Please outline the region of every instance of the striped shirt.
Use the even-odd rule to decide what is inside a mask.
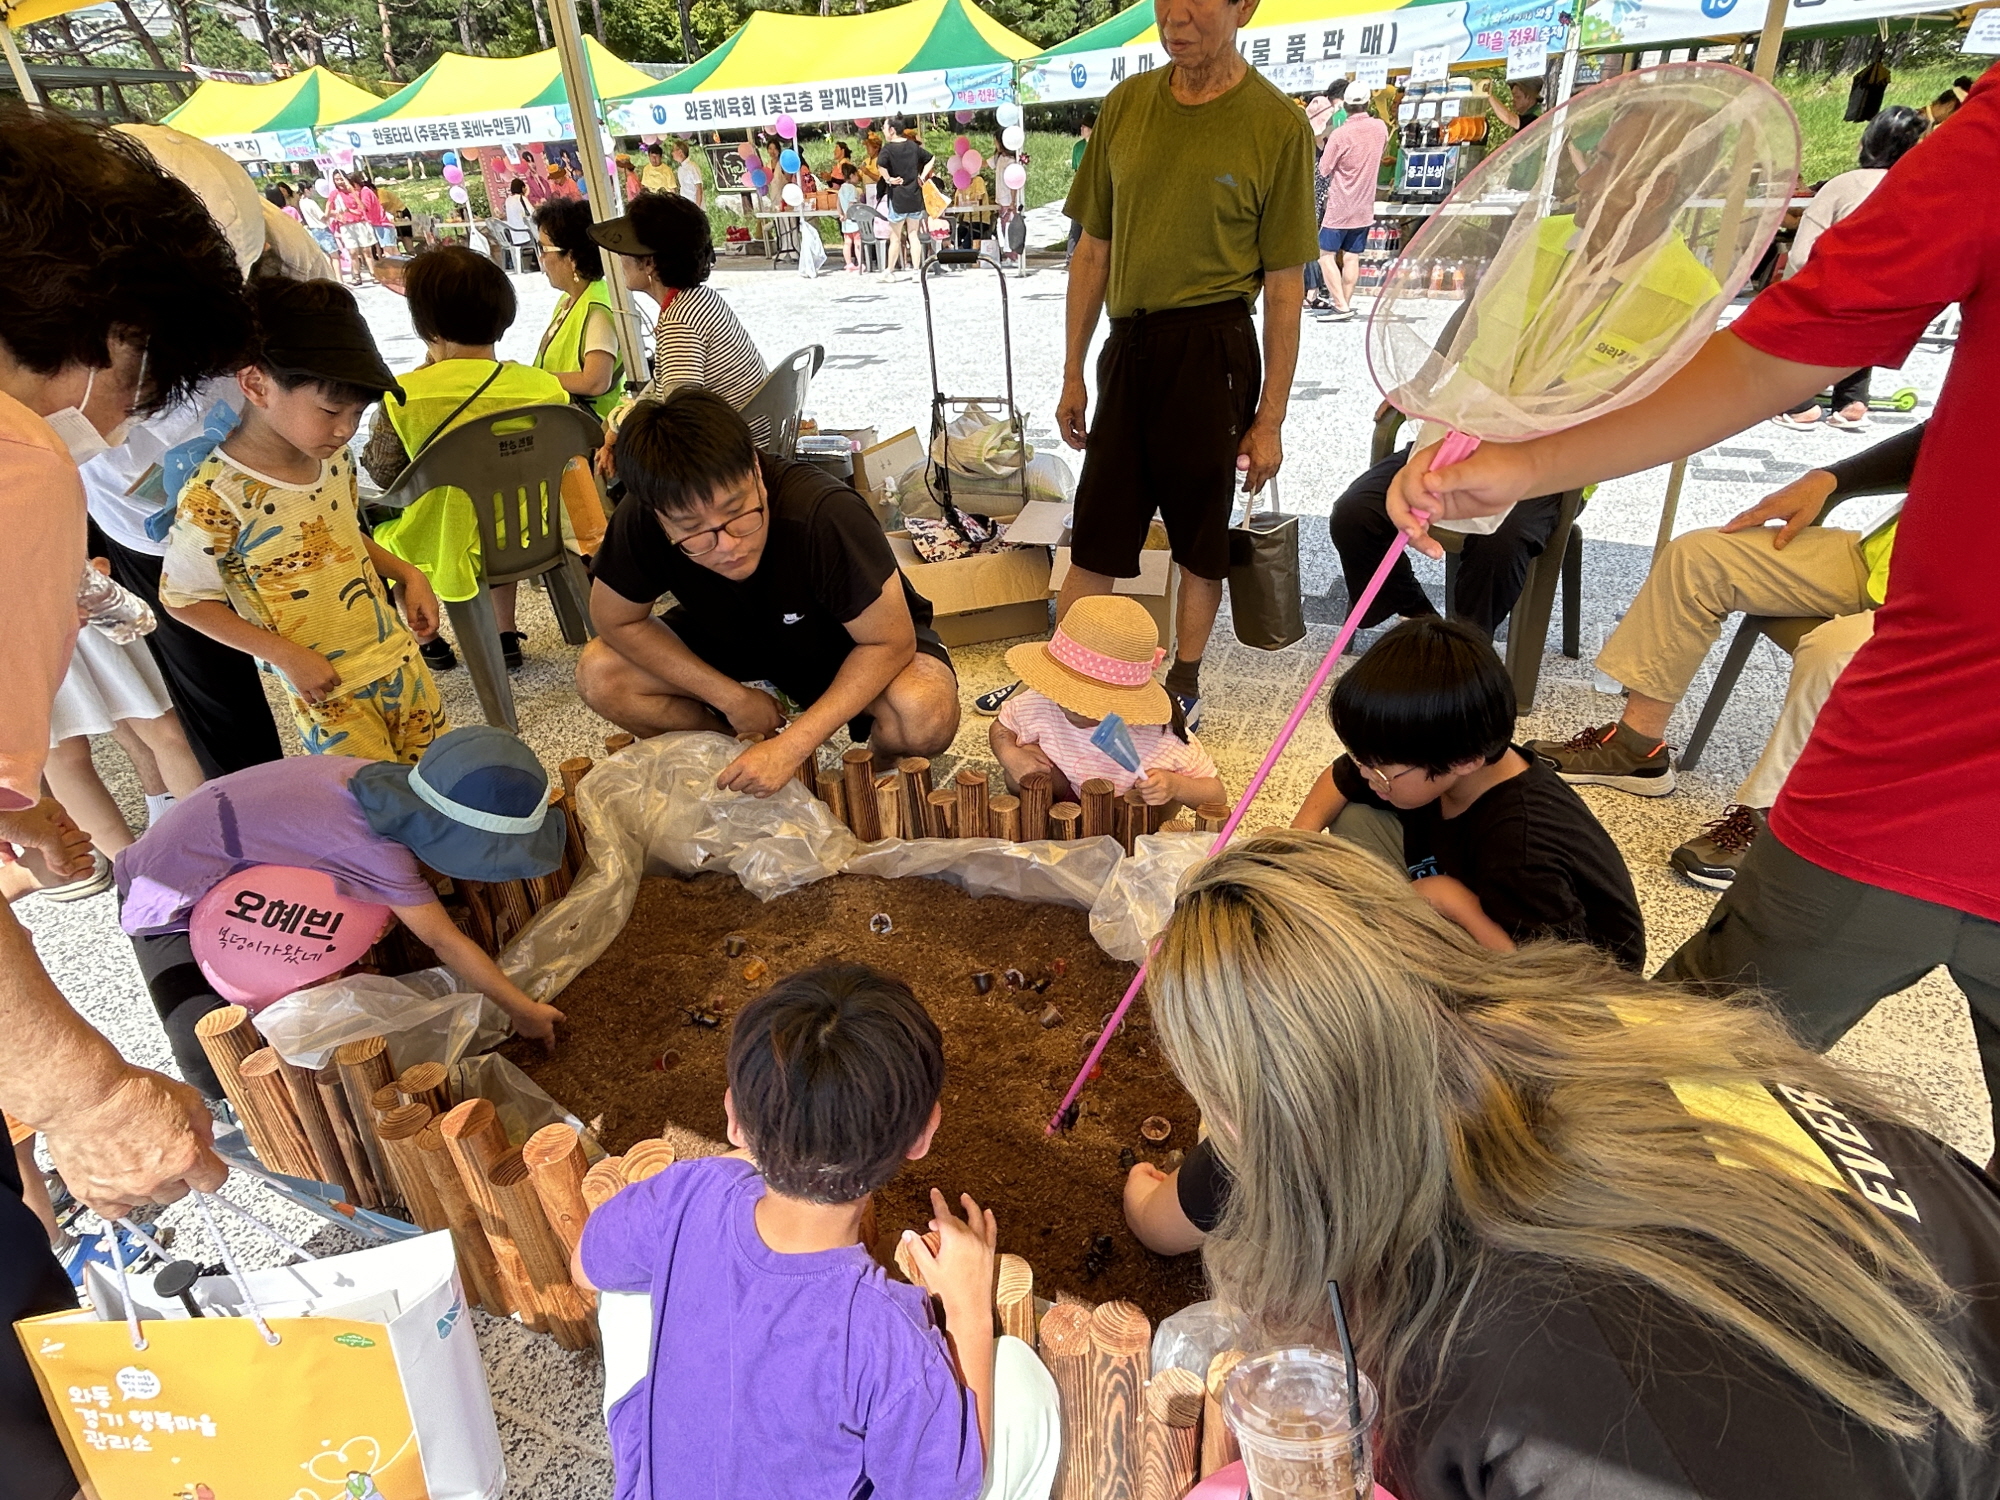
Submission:
[[[655,329],[654,369],[647,395],[659,400],[683,384],[695,383],[712,389],[739,410],[759,391],[769,369],[735,314],[713,289],[704,284],[679,290],[659,316]]]
[[[1080,790],[1083,782],[1097,777],[1111,782],[1121,796],[1138,778],[1089,742],[1094,726],[1080,728],[1071,723],[1061,707],[1045,695],[1024,686],[1006,701],[998,720],[1022,745],[1037,744],[1073,787]],[[1165,770],[1201,780],[1219,775],[1212,760],[1193,735],[1185,743],[1166,726],[1127,726],[1142,766],[1147,772]]]

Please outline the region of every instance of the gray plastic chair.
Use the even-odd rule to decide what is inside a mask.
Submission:
[[[878,272],[886,262],[886,248],[879,227],[887,222],[873,203],[856,204],[851,216],[858,225],[863,269]]]
[[[814,344],[797,350],[778,361],[759,389],[741,409],[741,414],[756,432],[762,422],[764,435],[758,444],[764,452],[781,459],[793,458],[812,379],[825,359],[823,346]]]
[[[1559,580],[1563,589],[1562,655],[1574,659],[1580,656],[1580,606],[1583,535],[1576,521],[1584,503],[1580,489],[1563,493],[1556,525],[1543,552],[1531,562],[1523,589],[1509,618],[1504,660],[1516,692],[1518,711],[1531,712]],[[1371,447],[1371,467],[1395,453],[1405,417],[1400,411],[1387,407],[1376,420]],[[1445,600],[1447,617],[1455,617],[1455,589],[1459,559],[1466,535],[1439,527],[1431,533],[1446,550]]]
[[[436,488],[456,488],[470,496],[480,529],[482,579],[473,599],[445,604],[460,650],[464,654],[487,723],[519,732],[489,587],[543,576],[565,641],[578,646],[593,638],[588,606],[589,583],[578,558],[565,547],[561,487],[562,472],[573,457],[590,458],[603,443],[603,427],[595,416],[572,405],[528,405],[468,420],[432,440],[371,509],[371,513],[403,509]]]

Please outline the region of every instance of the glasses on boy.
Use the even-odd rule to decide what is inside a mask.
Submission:
[[[1391,772],[1379,767],[1355,762],[1364,777],[1375,783],[1384,790],[1393,786],[1396,781],[1410,774],[1420,772],[1422,767],[1410,766]]]

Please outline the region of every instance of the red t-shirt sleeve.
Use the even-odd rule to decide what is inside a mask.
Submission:
[[[1816,241],[1811,259],[1798,276],[1769,288],[1731,326],[1732,333],[1763,353],[1798,363],[1829,367],[1900,366],[1926,327],[1947,305],[1964,300],[1988,273],[2000,225],[2000,83],[1989,70],[1960,109],[1893,167],[1865,203]]]

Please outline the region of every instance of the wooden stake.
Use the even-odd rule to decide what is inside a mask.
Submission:
[[[400,1104],[376,1118],[375,1124],[381,1145],[405,1191],[405,1201],[413,1222],[427,1232],[453,1228],[451,1220],[430,1180],[417,1144],[417,1137],[431,1124],[434,1117],[428,1106],[420,1104]]]
[[[1184,1368],[1171,1367],[1155,1373],[1145,1389],[1144,1461],[1140,1489],[1141,1500],[1178,1500],[1197,1482],[1199,1461],[1199,1429],[1204,1397],[1203,1379]]]
[[[495,953],[503,950],[532,918],[534,914],[524,883],[518,879],[488,883],[484,889],[494,916]]]
[[[473,1098],[455,1107],[439,1121],[439,1128],[488,1238],[506,1302],[535,1332],[549,1332],[547,1314],[538,1301],[520,1251],[495,1200],[487,1180],[487,1171],[512,1149],[491,1102]]]
[[[581,1191],[586,1210],[593,1212],[627,1185],[622,1169],[623,1157],[608,1157],[589,1167],[582,1181]]]
[[[1199,832],[1220,832],[1227,820],[1231,809],[1227,804],[1211,803],[1199,806],[1195,811],[1196,827]]]
[[[906,1282],[918,1288],[928,1290],[928,1286],[909,1250],[910,1240],[903,1236],[898,1236],[892,1258],[898,1271]],[[927,1232],[920,1237],[934,1257],[941,1246],[941,1236],[935,1232]]]
[[[547,875],[528,878],[523,882],[530,905],[537,915],[546,907],[555,904],[568,892],[569,878],[563,866],[559,864],[556,870]]]
[[[281,1173],[312,1179],[319,1179],[318,1163],[295,1111],[279,1054],[267,1045],[245,1058],[238,1071],[244,1090],[244,1102],[258,1130],[269,1144],[272,1155],[263,1159],[265,1165]]]
[[[1210,1363],[1205,1382],[1200,1451],[1200,1471],[1203,1478],[1240,1458],[1240,1449],[1222,1414],[1220,1403],[1222,1387],[1229,1374],[1247,1355],[1242,1350],[1226,1350],[1215,1355]]]
[[[817,795],[818,759],[817,747],[814,752],[801,761],[795,770],[794,777],[803,787],[809,795]]]
[[[581,1191],[587,1168],[584,1151],[575,1128],[557,1122],[532,1134],[522,1149],[522,1156],[550,1225],[571,1255],[576,1251],[589,1210]]]
[[[674,1164],[677,1159],[674,1149],[661,1139],[651,1138],[636,1143],[628,1149],[622,1160],[622,1174],[627,1184],[635,1183],[648,1179]]]
[[[876,776],[874,784],[874,795],[879,833],[882,838],[901,838],[905,836],[902,827],[902,809],[906,800],[899,776],[892,772]]]
[[[261,1118],[253,1117],[245,1097],[245,1086],[238,1073],[242,1062],[267,1045],[251,1020],[251,1013],[244,1006],[230,1005],[206,1013],[196,1022],[195,1033],[259,1160],[274,1166],[274,1147],[263,1137]]]
[[[1110,781],[1099,778],[1084,781],[1081,789],[1082,821],[1081,836],[1085,838],[1116,834],[1114,811],[1116,797],[1115,788]]]
[[[497,952],[499,945],[496,931],[494,910],[482,883],[468,880],[454,882],[468,918],[468,934],[482,951],[490,955]]]
[[[348,1172],[345,1159],[320,1095],[314,1072],[291,1063],[271,1049],[277,1058],[278,1070],[310,1149],[316,1170],[309,1175],[340,1188],[350,1203],[358,1201],[358,1188]]]
[[[990,836],[1009,841],[1019,841],[1021,837],[1021,800],[1009,793],[991,797],[989,804]]]
[[[966,769],[958,772],[955,781],[957,800],[957,836],[961,838],[984,838],[990,836],[988,796],[989,790],[987,773],[982,769]]]
[[[1039,1352],[1057,1387],[1062,1423],[1061,1460],[1050,1500],[1095,1500],[1090,1489],[1096,1439],[1094,1413],[1090,1397],[1090,1379],[1092,1310],[1088,1304],[1059,1302],[1040,1318]]]
[[[603,744],[607,755],[614,755],[636,742],[633,734],[620,732],[606,737]]]
[[[447,1088],[447,1071],[443,1065],[433,1061],[416,1064],[402,1073],[394,1082],[406,1102],[421,1102],[429,1105],[435,1114],[442,1115],[452,1107]]]
[[[875,777],[872,751],[865,744],[849,747],[843,755],[842,777],[846,796],[849,827],[864,842],[873,842],[881,837],[873,792]]]
[[[818,796],[829,808],[837,820],[846,823],[846,803],[844,783],[840,775],[820,770],[816,775]]]
[[[1019,783],[1019,797],[1021,809],[1021,840],[1026,841],[1039,841],[1049,837],[1048,818],[1052,794],[1052,782],[1048,772],[1036,770],[1021,776]]]
[[[1060,802],[1052,805],[1048,812],[1049,837],[1059,841],[1071,841],[1079,837],[1082,809],[1079,804],[1072,802]]]
[[[568,1250],[547,1220],[521,1151],[515,1148],[487,1167],[486,1182],[496,1208],[519,1254],[533,1298],[550,1332],[560,1346],[574,1351],[589,1348],[595,1344],[594,1298],[573,1283]]]
[[[578,785],[594,764],[589,757],[575,757],[559,763],[558,771],[562,784],[562,794],[558,802],[565,815],[565,863],[572,880],[582,873],[588,861],[587,839],[578,812]]]
[[[929,795],[932,789],[930,760],[920,757],[907,757],[898,761],[897,769],[903,780],[906,805],[904,819],[907,838],[931,837],[927,812]]]
[[[1142,1461],[1144,1390],[1150,1366],[1151,1324],[1142,1311],[1128,1302],[1116,1301],[1097,1306],[1092,1316],[1090,1369],[1091,1407],[1096,1425],[1091,1488],[1091,1500],[1137,1500]]]
[[[562,760],[557,769],[564,794],[573,804],[576,794],[577,786],[593,765],[593,760],[585,755]]]
[[[493,1251],[477,1206],[466,1187],[437,1120],[433,1120],[413,1137],[419,1162],[440,1209],[452,1231],[465,1293],[497,1316],[507,1317],[511,1310]]]
[[[384,1200],[342,1087],[340,1069],[330,1061],[312,1074],[315,1087],[346,1170],[356,1189],[355,1200],[362,1208],[376,1209],[383,1206]]]
[[[1136,838],[1147,831],[1147,818],[1149,810],[1141,795],[1134,789],[1126,792],[1115,807],[1115,832],[1122,848],[1128,856],[1133,853]]]
[[[1010,1334],[1020,1339],[1032,1349],[1037,1344],[1037,1319],[1033,1291],[1033,1271],[1029,1262],[1018,1255],[1003,1254],[998,1257],[998,1270],[996,1286],[996,1308],[1003,1334]]]
[[[956,791],[948,788],[934,789],[927,797],[928,813],[928,837],[948,838],[956,836],[958,800]]]
[[[375,1117],[369,1098],[379,1088],[392,1082],[392,1067],[384,1037],[372,1036],[345,1044],[335,1051],[334,1058],[352,1118],[379,1185],[386,1199],[402,1202],[400,1179],[390,1167],[375,1134]]]

